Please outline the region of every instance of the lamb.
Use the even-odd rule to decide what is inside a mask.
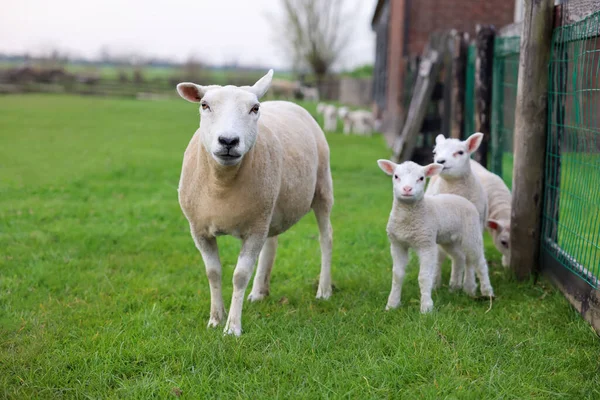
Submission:
[[[300,106],[286,101],[271,101],[260,104],[259,100],[268,90],[273,74],[272,69],[252,86],[203,86],[188,82],[177,85],[177,92],[186,100],[200,104],[200,123],[185,152],[178,191],[180,206],[190,225],[191,234],[204,262],[209,283],[211,296],[209,327],[217,327],[225,317],[221,286],[221,268],[216,237],[222,235],[231,235],[243,241],[234,272],[232,301],[224,332],[238,336],[242,333],[241,315],[244,296],[257,259],[259,264],[248,301],[259,301],[269,294],[270,276],[276,252],[278,235],[286,231],[312,209],[315,213],[320,233],[321,259],[321,272],[316,298],[328,299],[332,293],[331,279],[332,231],[330,216],[333,200],[333,192],[329,161],[329,147],[322,131],[312,116]]]
[[[341,107],[338,111],[338,115],[342,120],[344,124],[344,134],[349,134],[352,132],[361,135],[372,135],[373,130],[375,125],[375,121],[372,113],[368,111],[362,110],[349,111],[347,107]]]
[[[507,268],[510,263],[510,231],[511,209],[512,198],[510,190],[499,176],[489,171],[476,161],[471,159],[471,169],[479,179],[487,196],[489,210],[489,214],[487,222],[487,227],[493,239],[495,247],[499,250],[502,255],[502,265]]]
[[[337,108],[333,105],[322,103],[317,104],[317,112],[323,114],[324,120],[324,125],[323,127],[324,131],[333,132],[337,130]]]
[[[479,214],[475,206],[465,198],[452,194],[424,195],[425,178],[433,176],[443,170],[444,166],[440,164],[431,164],[423,167],[409,160],[399,165],[387,160],[378,160],[379,167],[387,174],[393,176],[393,205],[387,227],[387,232],[391,245],[391,253],[393,261],[393,273],[392,286],[386,309],[396,308],[400,305],[402,285],[408,260],[408,249],[413,248],[420,259],[419,282],[421,297],[421,312],[425,313],[433,310],[433,302],[431,297],[438,254],[438,244],[452,257],[455,266],[452,273],[452,282],[460,282],[465,264],[476,271],[481,283],[481,291],[484,296],[493,296],[493,289],[489,280],[487,264],[484,255],[483,240],[480,230]]]
[[[479,232],[483,235],[488,215],[488,208],[487,197],[482,186],[477,177],[471,172],[470,155],[476,151],[480,145],[483,137],[483,133],[475,133],[464,141],[456,139],[447,139],[441,134],[436,137],[436,145],[434,151],[434,162],[443,165],[443,169],[439,175],[438,179],[431,181],[425,194],[433,195],[445,193],[462,196],[474,204],[479,214],[480,226]],[[464,278],[464,283],[451,280],[450,285],[451,289],[458,289],[462,283],[466,292],[472,295],[476,293],[475,271],[467,267]],[[438,266],[436,270],[436,288],[441,282],[441,265],[446,256],[441,250],[439,254]],[[453,276],[455,267],[453,262]]]

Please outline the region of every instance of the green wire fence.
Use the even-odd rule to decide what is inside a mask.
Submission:
[[[596,12],[583,20],[557,28],[553,31],[552,53],[549,67],[548,128],[542,239],[542,250],[548,253],[557,261],[594,287],[599,288],[600,266],[600,55],[600,12]]]
[[[468,48],[465,84],[465,93],[464,130],[466,137],[475,132],[475,72],[476,52],[476,48],[475,44],[471,44]]]

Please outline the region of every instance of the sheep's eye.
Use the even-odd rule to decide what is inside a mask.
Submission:
[[[206,102],[202,102],[201,105],[202,110],[209,110],[210,108]]]
[[[503,240],[501,241],[502,247],[503,245],[506,249],[507,248],[509,247],[507,241]]]
[[[394,179],[399,179],[397,174],[395,174],[394,177]]]
[[[420,177],[418,181],[423,181],[424,179],[424,177]]]
[[[458,151],[459,156],[460,155],[463,155],[464,153],[464,151]]]
[[[250,111],[252,113],[257,114],[259,110],[259,105],[257,104],[255,105],[254,105]]]

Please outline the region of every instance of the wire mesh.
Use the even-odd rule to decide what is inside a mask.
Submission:
[[[491,155],[491,161],[489,167],[493,172],[502,177],[507,185],[512,188],[513,160],[513,144],[519,61],[520,47],[520,36],[503,37],[497,36],[494,42],[493,83],[492,94]]]
[[[475,44],[471,44],[468,48],[466,72],[465,85],[465,104],[464,127],[465,136],[467,136],[475,132],[475,72],[476,52],[476,48]]]
[[[543,217],[542,248],[564,266],[578,275],[596,289],[600,272],[600,128],[599,124],[600,100],[600,12],[597,12],[580,21],[554,29],[549,70],[548,115],[548,130]]]

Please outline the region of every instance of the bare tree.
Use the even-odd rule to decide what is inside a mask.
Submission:
[[[321,82],[323,77],[329,72],[334,64],[339,60],[348,47],[352,30],[352,16],[347,9],[345,0],[281,0],[283,11],[282,17],[274,20],[274,31],[279,43],[290,55],[294,66],[301,66],[310,69],[316,76],[317,82]]]

